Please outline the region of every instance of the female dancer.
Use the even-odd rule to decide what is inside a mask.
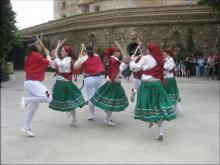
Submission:
[[[49,104],[49,108],[53,109],[53,110],[65,112],[69,112],[68,116],[72,116],[72,123],[74,126],[78,126],[78,120],[77,120],[75,108],[80,107],[80,108],[84,106],[85,105],[85,101],[81,92],[78,88],[77,86],[72,83],[72,67],[73,69],[72,62],[72,56],[73,58],[72,48],[69,46],[63,46],[61,50],[60,56],[58,59],[56,50],[52,57],[53,59],[51,65],[54,68],[56,68],[56,82],[53,88],[53,99],[51,103]]]
[[[137,99],[135,114],[134,118],[150,123],[150,128],[153,122],[158,123],[159,133],[158,140],[163,140],[163,121],[165,120],[169,121],[176,118],[176,114],[173,110],[173,107],[165,90],[162,83],[164,83],[163,76],[163,66],[164,64],[163,55],[158,45],[154,43],[150,43],[146,51],[147,55],[143,55],[138,63],[135,63],[135,59],[131,57],[132,63],[131,61],[130,65],[131,70],[135,71],[142,70],[141,84],[138,92]]]
[[[126,69],[128,65],[124,63],[128,60],[124,57],[122,64],[119,60],[120,52],[118,49],[114,48],[108,48],[104,53],[104,54],[109,60],[109,65],[107,77],[107,82],[100,88],[97,91],[92,98],[91,101],[94,105],[102,109],[106,112],[106,117],[104,121],[109,125],[114,126],[115,124],[112,119],[112,112],[119,112],[124,110],[128,105],[128,100],[126,96],[125,92],[121,85],[121,81],[119,79],[119,73]]]
[[[164,74],[165,82],[164,86],[167,93],[169,97],[172,104],[175,105],[175,111],[179,113],[178,102],[180,102],[179,91],[177,85],[176,80],[174,76],[174,71],[176,66],[173,59],[174,55],[174,54],[171,48],[168,48],[163,51],[164,56],[164,62],[165,60],[164,67]]]

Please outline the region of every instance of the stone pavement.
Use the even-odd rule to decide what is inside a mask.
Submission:
[[[24,90],[23,86],[24,76],[24,71],[16,71],[12,80],[2,83],[1,94],[1,163],[4,164],[157,164],[167,164],[219,164],[219,81],[210,81],[194,78],[178,78],[177,80],[181,95],[182,102],[180,104],[181,111],[176,120],[169,122],[165,122],[165,134],[162,142],[156,140],[158,133],[157,127],[148,128],[148,124],[138,120],[134,120],[130,115],[130,111],[134,105],[131,103],[125,112],[113,113],[113,118],[116,123],[114,127],[107,126],[103,120],[105,115],[103,111],[97,109],[97,116],[96,121],[92,122],[86,119],[89,107],[85,106],[81,109],[77,109],[77,114],[80,121],[80,127],[75,127],[71,126],[69,121],[65,119],[66,115],[65,113],[48,110],[48,104],[41,104],[33,119],[32,125],[32,129],[36,136],[32,138],[26,136],[19,130],[22,126],[24,118],[24,110],[21,110],[20,105],[21,96],[24,96]],[[51,90],[54,82],[53,77],[53,73],[47,73],[45,83],[49,90]],[[129,98],[131,94],[131,82],[125,82],[123,79],[123,85]],[[75,84],[80,88],[82,81],[82,76]]]

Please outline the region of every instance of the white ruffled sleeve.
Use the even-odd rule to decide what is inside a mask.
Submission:
[[[141,58],[138,63],[135,63],[135,61],[133,61],[130,63],[130,67],[131,71],[136,72],[142,69],[142,67],[146,62],[146,60],[144,56],[142,57]]]

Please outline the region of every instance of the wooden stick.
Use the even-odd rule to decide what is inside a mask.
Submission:
[[[141,45],[138,45],[135,51],[132,55],[133,56],[136,54],[140,46]]]
[[[128,57],[127,55],[121,47],[117,41],[115,41],[115,43],[118,48],[121,52],[123,56]]]
[[[40,39],[36,34],[35,36],[40,44],[43,48],[43,49],[47,49],[46,48]]]
[[[66,37],[60,44],[59,46],[60,46],[66,41]]]
[[[57,44],[56,50],[58,48],[60,44],[60,39]]]
[[[43,41],[43,33],[41,33],[40,38],[41,41]]]
[[[82,54],[85,49],[84,43],[81,43],[81,49],[80,54]]]
[[[134,56],[137,52],[141,44],[141,43],[140,41],[135,51],[132,56]]]

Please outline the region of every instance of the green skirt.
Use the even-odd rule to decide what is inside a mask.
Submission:
[[[82,107],[85,105],[85,101],[81,92],[71,81],[56,81],[56,82],[53,88],[53,92],[52,96],[53,100],[52,101],[49,105],[49,108],[53,109],[53,110],[65,112],[71,111],[78,107]]]
[[[176,79],[174,78],[166,78],[165,81],[166,82],[164,87],[169,97],[171,102],[173,103],[171,104],[176,104],[176,102],[180,102],[181,100],[179,96],[179,91],[177,86]]]
[[[119,112],[125,110],[125,108],[129,105],[127,97],[124,90],[119,82],[113,82],[115,83],[107,82],[101,87],[100,87],[91,99],[91,102],[96,106],[106,111]]]
[[[135,114],[134,118],[137,119],[147,122],[156,122],[159,120],[165,120],[169,121],[176,118],[176,113],[174,112],[174,108],[172,103],[171,103],[167,94],[165,90],[160,81],[156,81],[158,82],[142,82],[139,89],[137,96],[137,100]]]

